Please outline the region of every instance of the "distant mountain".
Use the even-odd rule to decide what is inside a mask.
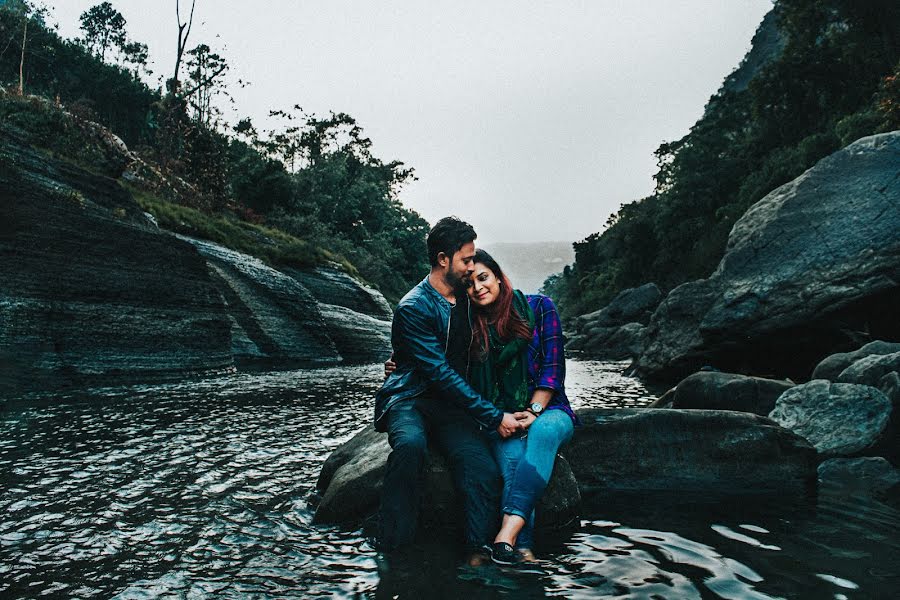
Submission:
[[[497,261],[515,287],[526,293],[536,293],[540,288],[547,277],[553,274],[561,272],[565,266],[574,262],[575,256],[571,242],[554,241],[550,242],[500,243],[487,244],[483,246]]]

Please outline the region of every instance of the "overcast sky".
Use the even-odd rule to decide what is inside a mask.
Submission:
[[[432,222],[450,212],[472,222],[484,242],[578,240],[600,229],[620,204],[648,195],[653,190],[654,151],[661,142],[681,138],[701,115],[704,104],[748,50],[753,33],[772,3],[768,0],[682,0],[513,2],[467,1],[198,0],[189,46],[205,42],[229,60],[232,79],[250,80],[251,86],[232,89],[238,116],[250,116],[259,128],[270,109],[298,105],[312,113],[347,112],[355,117],[373,141],[375,154],[386,161],[397,159],[414,168],[419,179],[403,189],[400,200]],[[153,71],[171,77],[176,41],[175,0],[111,0],[125,17],[131,38],[149,44]],[[63,37],[78,36],[78,16],[98,0],[48,0]]]

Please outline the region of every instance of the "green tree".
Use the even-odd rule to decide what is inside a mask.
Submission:
[[[192,108],[195,121],[203,126],[210,127],[218,112],[212,101],[216,96],[228,96],[224,81],[229,67],[224,58],[211,50],[207,44],[200,44],[187,53],[188,57],[186,63],[189,75],[188,88],[184,93]]]
[[[127,35],[125,31],[126,20],[121,13],[114,8],[110,2],[103,2],[92,7],[80,15],[81,29],[83,33],[82,43],[88,50],[102,61],[106,61],[106,55],[108,51],[122,48],[127,42]]]

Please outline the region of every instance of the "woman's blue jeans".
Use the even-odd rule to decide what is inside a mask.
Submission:
[[[534,543],[534,507],[546,488],[553,470],[556,454],[560,446],[571,438],[574,428],[571,417],[564,410],[552,409],[544,412],[530,426],[525,436],[498,440],[494,441],[492,447],[496,460],[505,479],[502,500],[502,513],[510,515],[516,515],[525,519],[526,523],[515,541],[518,548],[532,548]]]

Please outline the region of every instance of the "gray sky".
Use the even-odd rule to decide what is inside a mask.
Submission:
[[[232,79],[250,80],[251,86],[231,89],[240,116],[250,116],[259,129],[269,110],[298,104],[311,113],[346,112],[355,117],[373,141],[375,153],[385,161],[397,159],[414,168],[419,179],[401,192],[402,201],[431,222],[451,212],[473,223],[483,242],[577,240],[602,229],[608,216],[623,203],[648,195],[653,189],[654,151],[661,142],[681,138],[701,115],[704,104],[748,50],[753,33],[771,4],[771,0],[682,0],[515,2],[467,1],[380,1],[198,0],[190,46],[203,42],[228,58]],[[174,62],[176,33],[175,0],[111,0],[125,17],[131,38],[149,44],[153,71],[170,77]],[[78,36],[78,15],[100,0],[47,0],[64,37]]]

